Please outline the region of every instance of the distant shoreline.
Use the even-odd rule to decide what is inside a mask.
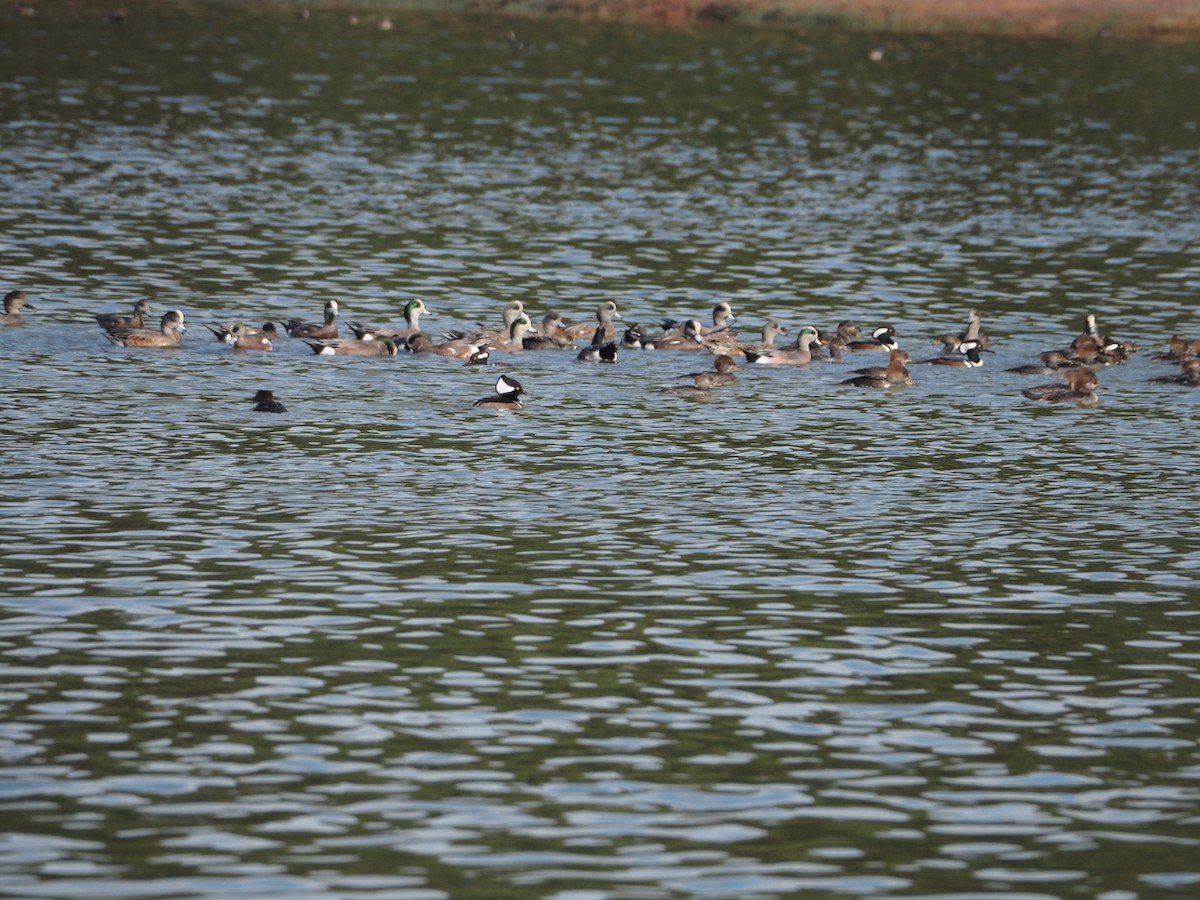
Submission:
[[[818,28],[905,33],[957,33],[1057,37],[1115,37],[1200,40],[1200,0],[372,0],[367,0],[355,10],[361,14],[365,9],[499,15],[520,18],[552,17],[605,22],[642,22],[673,26],[732,24],[767,27]],[[347,0],[283,0],[297,7],[352,11],[357,5]]]

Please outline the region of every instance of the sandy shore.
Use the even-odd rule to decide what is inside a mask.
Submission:
[[[1200,39],[1200,0],[392,0],[387,4],[377,1],[369,5],[416,10],[537,17],[544,16],[570,17],[595,21],[639,21],[673,25],[716,23],[794,27],[833,27],[869,31],[919,32],[955,32],[992,34],[1090,37],[1095,36]],[[332,5],[315,0],[310,5]]]

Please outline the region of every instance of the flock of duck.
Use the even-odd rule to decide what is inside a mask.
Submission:
[[[730,303],[720,302],[713,308],[711,326],[693,318],[683,322],[665,319],[649,330],[636,323],[619,330],[613,320],[622,318],[614,301],[603,301],[592,321],[567,323],[558,312],[548,312],[536,326],[518,299],[504,304],[500,322],[467,330],[445,330],[439,341],[421,328],[420,317],[430,313],[422,299],[412,299],[405,304],[403,325],[388,327],[349,323],[353,338],[343,338],[338,328],[339,306],[335,299],[325,302],[323,322],[287,321],[281,324],[289,338],[303,341],[315,354],[369,357],[426,354],[461,359],[472,365],[487,365],[493,352],[572,351],[580,362],[615,363],[619,352],[656,350],[704,352],[712,356],[711,368],[683,375],[693,383],[662,389],[669,394],[703,397],[736,379],[735,372],[749,365],[807,365],[814,362],[844,362],[847,354],[866,352],[887,353],[887,364],[855,368],[841,384],[853,387],[884,390],[915,384],[909,365],[979,368],[991,344],[978,311],[971,308],[964,330],[938,336],[939,354],[919,361],[898,346],[898,336],[893,326],[878,326],[865,337],[856,323],[847,320],[826,331],[805,325],[790,345],[775,346],[785,329],[775,320],[764,323],[757,341],[739,340]],[[1088,314],[1084,330],[1063,347],[1042,352],[1038,362],[1006,370],[1020,374],[1058,375],[1063,382],[1025,388],[1022,395],[1033,400],[1093,406],[1097,401],[1098,369],[1127,361],[1138,349],[1133,343],[1100,333],[1095,316]],[[178,347],[185,329],[183,312],[175,308],[162,315],[158,329],[146,326],[150,303],[139,299],[130,314],[97,314],[96,321],[109,340],[123,347]],[[1172,335],[1166,348],[1150,358],[1179,365],[1177,373],[1151,378],[1155,383],[1200,387],[1200,342]],[[206,325],[217,339],[237,351],[271,351],[281,335],[274,322],[257,328],[239,322]],[[496,380],[495,393],[474,402],[477,408],[523,409],[523,385],[508,373]],[[22,290],[7,293],[0,325],[18,325],[24,321],[23,309],[33,309]],[[286,412],[271,391],[262,390],[252,400],[257,411]]]

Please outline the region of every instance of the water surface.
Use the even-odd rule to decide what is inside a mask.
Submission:
[[[672,32],[550,23],[524,26],[528,49],[511,52],[504,22],[410,18],[386,32],[329,11],[306,19],[199,6],[141,11],[113,26],[89,8],[9,21],[0,32],[4,288],[25,287],[37,309],[1,335],[6,476],[0,491],[2,655],[0,894],[16,897],[770,897],[815,896],[1187,897],[1198,891],[1195,430],[1200,391],[1149,384],[1171,367],[1148,358],[1174,332],[1197,338],[1200,68],[1192,47],[716,30]],[[787,327],[892,323],[918,359],[977,306],[995,346],[982,370],[920,368],[916,387],[883,394],[840,386],[852,363],[754,369],[700,403],[658,392],[706,362],[692,354],[623,352],[616,366],[581,365],[567,352],[509,357],[531,397],[520,413],[474,411],[498,373],[438,358],[326,359],[289,340],[270,354],[233,354],[209,336],[204,322],[311,319],[335,296],[348,320],[395,324],[412,296],[427,298],[430,331],[495,320],[510,298],[581,321],[612,298],[628,323],[700,315],[728,299],[748,337],[772,316]],[[1033,404],[1020,389],[1053,379],[1004,372],[1072,339],[1088,313],[1143,348],[1128,364],[1103,370],[1095,409]],[[185,312],[191,328],[177,351],[114,348],[91,320],[140,298]],[[268,386],[290,407],[286,416],[256,415],[245,400]]]

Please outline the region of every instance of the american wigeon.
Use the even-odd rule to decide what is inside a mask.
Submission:
[[[523,345],[525,350],[559,350],[574,349],[575,341],[563,325],[563,318],[560,312],[550,311],[545,314],[540,324],[525,335],[523,339]]]
[[[794,347],[759,351],[745,349],[743,353],[750,364],[773,364],[806,365],[813,360],[812,345],[821,343],[818,330],[811,326],[805,326],[799,333]]]
[[[324,320],[322,324],[304,323],[298,320],[290,320],[284,323],[284,327],[289,335],[294,338],[309,338],[319,340],[331,340],[339,337],[336,321],[339,315],[339,306],[336,300],[330,299],[324,305]]]
[[[604,336],[607,341],[616,337],[616,330],[612,319],[621,319],[616,303],[610,300],[606,300],[599,304],[594,322],[579,322],[563,326],[567,334],[574,340],[582,340],[589,339],[598,325],[604,329]]]
[[[981,331],[981,315],[976,308],[969,309],[967,329],[961,333],[945,333],[936,340],[943,345],[943,353],[966,352],[959,349],[965,342],[975,342],[980,349],[985,350],[990,347],[990,340],[986,334]]]
[[[431,315],[423,299],[418,298],[407,301],[402,312],[406,325],[402,328],[395,328],[383,326],[372,326],[354,322],[348,324],[357,339],[362,340],[372,337],[406,338],[411,334],[420,331],[420,319],[422,315]]]
[[[434,355],[463,359],[467,359],[487,347],[487,343],[464,339],[454,339],[435,344],[430,336],[423,332],[418,332],[408,336],[405,341],[405,347],[410,353],[417,354],[430,353]]]
[[[116,344],[131,347],[174,347],[180,343],[185,328],[183,313],[179,310],[171,310],[162,317],[159,330],[145,329],[116,329],[105,332],[106,336]]]
[[[107,331],[115,329],[140,329],[145,327],[144,317],[149,314],[150,308],[149,300],[140,299],[134,303],[131,315],[115,314],[101,314],[94,317],[101,328]]]
[[[388,336],[362,340],[356,339],[318,340],[306,339],[305,343],[311,348],[316,355],[332,355],[366,357],[396,356],[398,352],[397,342]]]

